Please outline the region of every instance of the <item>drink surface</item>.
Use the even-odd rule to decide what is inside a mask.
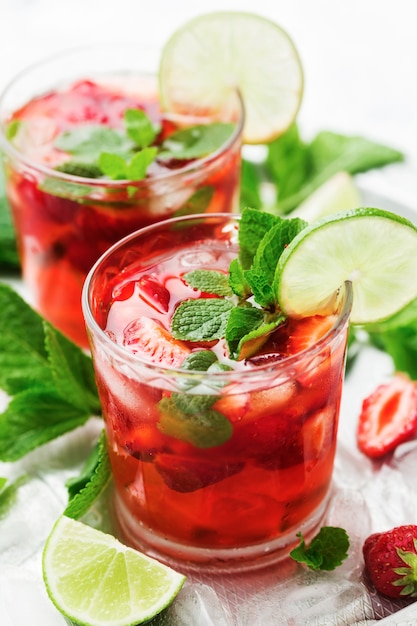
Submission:
[[[87,345],[80,303],[81,289],[87,272],[101,254],[111,245],[124,236],[144,226],[182,212],[227,212],[237,209],[240,154],[240,145],[238,137],[220,154],[206,157],[204,169],[192,160],[155,160],[150,166],[145,180],[131,183],[103,178],[63,178],[53,169],[68,160],[68,154],[56,147],[56,140],[60,133],[93,124],[117,129],[121,127],[125,109],[142,109],[161,129],[156,142],[161,141],[178,129],[177,123],[161,114],[154,83],[147,77],[141,81],[130,79],[128,91],[124,82],[113,80],[103,84],[89,80],[82,80],[68,87],[39,96],[16,111],[10,121],[19,122],[17,134],[10,141],[24,158],[23,163],[15,153],[6,158],[7,192],[15,223],[24,279],[30,290],[35,307],[52,323],[80,345]],[[42,167],[50,167],[50,175],[42,171]]]
[[[295,360],[296,354],[318,341],[335,324],[336,316],[289,319],[277,329],[259,353],[239,362],[228,357],[223,342],[177,342],[170,336],[170,319],[179,302],[188,298],[216,297],[189,287],[183,278],[184,274],[204,264],[204,268],[226,272],[237,250],[219,239],[174,247],[175,233],[170,239],[173,251],[167,256],[161,243],[161,260],[147,264],[147,250],[141,247],[139,259],[115,278],[115,267],[111,266],[108,280],[103,279],[97,320],[111,340],[122,346],[140,360],[162,367],[180,367],[191,351],[212,349],[221,363],[234,369],[217,386],[209,376],[199,385],[183,385],[175,389],[155,370],[148,375],[129,376],[98,349],[95,358],[98,385],[109,436],[109,451],[116,485],[119,515],[133,542],[140,528],[148,529],[151,537],[166,538],[170,542],[203,549],[240,548],[276,540],[298,527],[324,503],[330,484],[336,445],[337,421],[343,375],[345,332],[313,353]],[[280,367],[289,358],[293,362],[289,370]],[[246,374],[257,375],[256,382],[247,381]],[[155,254],[156,245],[149,243],[149,254]],[[139,258],[134,248],[129,253],[131,259]]]

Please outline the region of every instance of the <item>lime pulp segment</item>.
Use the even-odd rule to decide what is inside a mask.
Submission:
[[[243,99],[245,112],[244,141],[248,143],[262,143],[282,134],[294,120],[301,104],[303,89],[303,71],[297,50],[288,34],[279,26],[266,18],[248,13],[226,11],[205,14],[191,20],[173,34],[163,49],[159,70],[161,99],[165,110],[182,113],[189,112],[205,113],[222,110],[230,100],[232,91],[239,91]]]
[[[147,621],[170,604],[184,583],[185,577],[168,567],[124,545],[112,536],[65,516],[61,516],[55,525],[45,545],[43,556],[43,575],[48,594],[55,605],[65,616],[81,626],[131,626]]]
[[[313,223],[298,234],[283,253],[278,264],[276,277],[279,302],[284,312],[291,316],[299,317],[328,312],[334,300],[334,295],[345,281],[351,281],[353,289],[353,306],[351,314],[351,323],[364,324],[386,319],[403,308],[417,297],[417,228],[408,220],[391,212],[370,208],[360,208],[336,214]]]

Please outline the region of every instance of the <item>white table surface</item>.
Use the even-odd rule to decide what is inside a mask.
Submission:
[[[301,132],[307,137],[324,128],[347,134],[359,134],[402,150],[406,155],[406,164],[393,166],[367,175],[367,186],[417,209],[417,80],[417,37],[415,33],[415,0],[256,0],[150,0],[118,0],[114,3],[103,0],[0,0],[0,91],[16,72],[37,60],[68,47],[95,42],[124,41],[164,42],[175,28],[191,17],[205,11],[224,9],[256,12],[276,21],[288,31],[299,49],[305,72],[305,92],[299,119]],[[56,626],[62,623],[48,601],[31,582],[13,572],[8,579],[8,586],[0,596],[0,623],[4,626]],[[408,626],[417,623],[417,604],[395,616],[378,622],[392,626]],[[18,588],[25,600],[16,614],[16,599],[10,591]]]

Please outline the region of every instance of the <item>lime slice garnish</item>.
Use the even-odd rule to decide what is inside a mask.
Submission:
[[[347,171],[340,171],[335,174],[309,195],[307,199],[303,202],[291,213],[291,217],[299,217],[308,222],[312,222],[331,214],[356,208],[361,206],[361,196],[352,176]]]
[[[82,626],[130,626],[142,623],[152,618],[170,604],[183,585],[185,577],[168,567],[122,544],[114,537],[65,516],[61,516],[56,523],[45,545],[43,556],[43,575],[48,594],[60,612],[72,621]]]
[[[236,12],[215,12],[192,19],[176,31],[167,42],[163,50],[160,65],[160,90],[162,105],[167,110],[178,113],[201,113],[220,110],[230,98],[231,89],[240,91],[245,108],[244,142],[249,143],[263,143],[281,135],[295,119],[301,103],[303,88],[303,70],[297,50],[288,34],[280,26],[265,18],[248,13]]]
[[[289,316],[302,317],[319,313],[327,313],[337,290],[347,281],[351,281],[353,288],[353,306],[351,316],[352,323],[363,324],[387,319],[417,297],[416,269],[417,265],[417,228],[407,219],[383,210],[371,208],[359,208],[327,217],[308,226],[297,235],[284,251],[277,266],[278,298],[283,311]]]

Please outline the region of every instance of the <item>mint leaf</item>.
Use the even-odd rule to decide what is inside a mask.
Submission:
[[[128,178],[127,173],[127,163],[126,158],[119,154],[115,154],[108,152],[102,151],[98,156],[98,164],[103,174],[113,180],[125,180]]]
[[[230,301],[218,298],[207,298],[205,299],[187,300],[180,303],[175,312],[172,319],[172,333],[175,339],[191,341],[209,341],[224,337],[229,314],[234,305]]]
[[[250,286],[256,302],[263,307],[267,308],[272,307],[278,303],[277,290],[274,286],[274,279],[276,272],[277,262],[285,248],[292,240],[308,223],[298,218],[292,219],[277,218],[277,222],[265,234],[258,246],[251,269],[245,272],[245,279]]]
[[[248,298],[251,294],[251,289],[247,282],[245,278],[245,272],[238,258],[231,260],[229,268],[229,284],[234,294],[238,296],[243,299]]]
[[[143,110],[137,109],[127,109],[124,113],[124,120],[127,134],[134,143],[140,148],[144,148],[150,146],[155,140],[160,128],[156,129],[149,117]]]
[[[17,251],[16,242],[16,237],[11,215],[10,207],[6,198],[4,174],[3,173],[2,168],[0,168],[0,269],[12,270],[14,271],[20,269],[20,263]]]
[[[169,398],[163,398],[158,404],[161,414],[160,422],[157,426],[164,434],[189,443],[199,448],[212,448],[223,444],[232,437],[233,428],[227,418],[220,413],[207,407],[208,400],[215,402],[216,396],[196,396],[181,394],[174,395]],[[187,411],[183,411],[186,406]]]
[[[102,176],[102,171],[97,165],[90,163],[85,163],[74,161],[68,161],[55,167],[55,170],[62,173],[71,175],[79,177],[92,178],[94,179]]]
[[[17,497],[17,492],[20,486],[26,483],[29,479],[29,477],[25,475],[22,475],[12,482],[8,484],[6,483],[8,482],[6,478],[0,478],[0,520],[5,517],[8,512],[15,502]]]
[[[307,547],[301,533],[296,534],[300,539],[300,544],[290,552],[290,556],[298,562],[306,564],[310,569],[317,570],[333,570],[343,562],[347,558],[350,542],[347,534],[344,529],[336,527],[322,527],[319,532],[312,540]]]
[[[174,158],[180,160],[188,160],[203,157],[220,149],[232,135],[235,127],[234,123],[217,123],[198,125],[172,133],[162,144],[162,151],[159,156],[160,159],[169,159]]]
[[[235,307],[230,314],[226,331],[226,339],[231,357],[240,360],[249,358],[258,351],[267,340],[270,334],[286,319],[284,315],[277,315],[273,319],[266,321],[262,310],[255,308]]]
[[[204,213],[206,212],[208,208],[213,197],[215,191],[213,186],[205,186],[200,188],[183,204],[181,208],[174,213],[174,217],[193,214]]]
[[[101,412],[94,380],[92,361],[82,350],[65,338],[29,307],[27,303],[8,286],[0,284],[0,371],[0,387],[10,395],[11,399],[5,411],[0,416],[0,461],[15,461],[37,447],[85,423],[92,414]]]
[[[91,194],[94,188],[84,183],[74,183],[56,178],[46,177],[39,183],[39,189],[45,193],[66,199],[72,199],[75,201],[84,200],[85,196]]]
[[[88,124],[81,125],[69,131],[65,131],[58,136],[55,141],[55,146],[59,149],[77,157],[86,162],[96,162],[102,152],[125,155],[129,153],[134,147],[134,143],[123,131],[114,129],[103,125],[93,125]]]
[[[103,492],[111,480],[111,468],[106,446],[106,438],[103,430],[97,443],[86,463],[80,476],[68,480],[66,484],[69,494],[69,503],[63,514],[74,519],[80,519],[89,510],[91,506]]]
[[[198,371],[206,371],[217,361],[217,357],[213,351],[207,350],[198,350],[198,351],[190,353],[183,362],[181,366],[182,369]]]
[[[90,417],[88,410],[82,411],[61,397],[53,386],[43,386],[39,385],[20,392],[11,399],[6,409],[0,416],[0,460],[6,462],[13,462],[21,458],[34,449],[84,424]]]
[[[239,259],[244,270],[250,268],[259,245],[264,236],[277,222],[277,217],[269,213],[250,208],[246,208],[242,211],[239,229]]]
[[[146,176],[147,170],[149,166],[154,160],[156,156],[157,152],[157,147],[148,147],[135,154],[127,164],[126,176],[128,180],[135,181],[143,180]]]
[[[91,358],[60,333],[55,330],[49,323],[44,322],[45,342],[48,354],[48,361],[55,386],[60,395],[84,413],[86,411],[91,415],[99,415],[101,410],[98,398]]]
[[[233,293],[229,285],[228,279],[228,275],[218,271],[201,269],[203,270],[194,270],[185,274],[183,277],[187,284],[193,288],[203,292],[221,296],[231,296]]]
[[[234,307],[230,313],[226,330],[226,339],[230,353],[233,358],[239,358],[241,345],[241,340],[250,332],[257,329],[262,326],[264,319],[264,315],[262,310],[254,307],[242,307]]]

